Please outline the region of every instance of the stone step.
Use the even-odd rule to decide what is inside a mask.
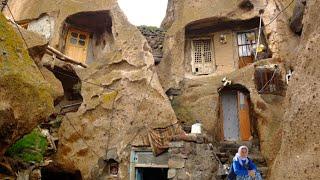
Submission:
[[[229,158],[219,158],[221,162],[221,163],[226,164],[224,163],[230,162]]]
[[[250,149],[252,146],[252,142],[250,141],[245,141],[233,142],[223,141],[225,142],[220,142],[220,146],[222,147],[231,148],[237,148],[237,150],[240,146],[244,145],[248,147]]]
[[[266,161],[263,156],[255,154],[250,154],[249,157],[252,161],[258,165],[264,166],[268,165],[266,163]]]
[[[261,174],[261,175],[263,178],[264,180],[267,176],[269,168],[265,166],[263,167],[258,167],[260,166],[257,167],[258,169]]]
[[[216,155],[220,158],[228,158],[229,156],[229,154],[221,152],[217,152]]]
[[[221,147],[220,146],[219,151],[233,156],[238,152],[238,148],[227,148]]]

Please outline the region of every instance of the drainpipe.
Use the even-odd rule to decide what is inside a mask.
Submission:
[[[258,53],[257,49],[259,48],[261,35],[262,27],[262,16],[264,12],[264,10],[262,9],[260,10],[259,11],[260,19],[259,26],[259,30],[257,43],[256,48],[255,57],[255,61],[257,61],[257,57]]]

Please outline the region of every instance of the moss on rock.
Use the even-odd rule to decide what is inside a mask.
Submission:
[[[26,162],[39,162],[43,161],[43,156],[48,146],[48,144],[46,138],[42,135],[38,129],[34,129],[31,133],[24,136],[23,138],[19,140],[13,145],[8,149],[7,154],[11,157],[20,159]]]

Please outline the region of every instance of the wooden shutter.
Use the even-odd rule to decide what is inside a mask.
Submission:
[[[193,55],[192,64],[192,69],[195,74],[207,74],[212,73],[214,68],[213,64],[212,47],[212,43],[211,39],[201,39],[197,40],[193,40],[192,45],[193,49],[192,51]]]

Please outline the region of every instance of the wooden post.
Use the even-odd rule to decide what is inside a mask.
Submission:
[[[52,55],[56,55],[56,59],[57,58],[62,61],[67,62],[74,64],[79,65],[85,68],[86,68],[89,66],[85,64],[76,60],[72,59],[72,58],[65,55],[61,52],[57,50],[50,46],[48,46],[46,52],[47,54]]]

